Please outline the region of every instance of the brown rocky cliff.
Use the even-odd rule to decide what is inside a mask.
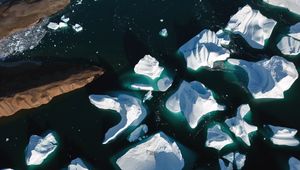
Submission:
[[[32,3],[27,3],[24,1],[19,1],[11,3],[6,3],[5,5],[1,5],[0,8],[0,39],[31,26],[38,22],[41,19],[49,16],[54,14],[63,9],[70,3],[70,0],[42,0]]]
[[[23,109],[27,109],[34,108],[38,107],[49,102],[56,96],[75,90],[84,86],[103,74],[103,70],[101,68],[94,66],[84,66],[68,64],[57,63],[29,64],[27,63],[16,66],[8,67],[0,67],[0,116],[7,116],[12,115],[19,111]]]

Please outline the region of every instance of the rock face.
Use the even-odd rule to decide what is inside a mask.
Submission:
[[[222,43],[226,45],[227,44],[228,44],[225,40],[223,36],[225,32],[218,32],[219,34],[217,35],[215,32],[205,29],[182,46],[179,48],[179,52],[183,55],[187,63],[187,67],[195,71],[202,67],[206,67],[213,68],[216,61],[223,61],[230,57],[230,51],[222,47]],[[219,39],[218,35],[221,35]]]
[[[116,162],[120,169],[125,170],[179,170],[183,169],[184,165],[184,160],[180,150],[176,143],[172,141],[169,137],[162,132],[160,132],[151,137],[144,142],[129,150],[122,156]]]
[[[169,98],[166,103],[166,108],[170,111],[174,113],[178,113],[181,112],[185,117],[189,124],[191,128],[195,128],[201,118],[202,117],[208,113],[215,111],[224,110],[224,106],[219,105],[214,98],[211,90],[207,89],[204,85],[199,82],[195,81],[189,83],[185,81],[183,81],[180,86],[178,90],[171,96]]]
[[[255,62],[249,62],[244,60],[234,59],[230,59],[227,61],[231,64],[236,65],[242,68],[247,72],[249,81],[248,84],[248,89],[254,98],[258,99],[265,98],[270,98],[279,99],[284,98],[284,92],[290,88],[298,77],[298,73],[294,63],[290,62],[283,58],[278,56],[274,56],[268,60],[266,59],[261,61]]]
[[[106,144],[117,137],[120,134],[124,131],[130,126],[137,126],[143,121],[147,114],[147,112],[143,105],[141,100],[135,97],[129,95],[123,94],[121,94],[116,97],[113,97],[105,95],[90,95],[89,98],[91,103],[95,106],[99,108],[99,109],[112,110],[120,114],[121,118],[121,121],[116,125],[108,130],[105,135],[105,140],[104,138],[103,144]]]
[[[281,39],[281,41],[277,44],[277,48],[281,51],[282,54],[287,55],[291,55],[291,56],[300,54],[300,23],[298,23],[290,27],[289,33]]]
[[[42,137],[35,135],[31,136],[30,139],[30,140],[25,152],[26,162],[27,165],[40,165],[50,154],[54,152],[57,147],[58,143],[53,133],[50,133]]]
[[[297,131],[298,130],[294,129],[283,127],[269,125],[269,126],[273,133],[273,136],[271,138],[271,142],[272,140],[273,144],[278,145],[295,146],[298,146],[300,144],[299,140],[295,138],[296,133],[297,135]]]
[[[16,65],[4,66],[0,66],[0,82],[1,86],[0,91],[0,117],[12,115],[23,109],[35,108],[48,103],[56,96],[78,89],[84,86],[103,74],[103,70],[101,68],[93,66],[84,66],[61,63],[46,63],[21,63]]]
[[[234,33],[237,34],[241,35],[248,43],[251,47],[259,49],[263,48],[266,40],[270,37],[273,30],[277,22],[271,19],[269,19],[262,15],[258,10],[254,10],[248,5],[247,5],[242,8],[234,15],[231,17],[226,28],[225,29]]]
[[[12,3],[7,3],[0,6],[0,39],[7,36],[22,30],[35,24],[41,19],[49,16],[54,14],[63,9],[70,3],[70,0],[41,0],[33,3],[27,3],[24,1],[16,1]]]
[[[263,0],[264,2],[274,6],[276,6],[288,9],[289,11],[294,13],[300,15],[300,1],[298,0]]]

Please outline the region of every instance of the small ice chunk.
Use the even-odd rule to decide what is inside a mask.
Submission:
[[[235,152],[235,164],[238,170],[242,169],[244,166],[246,160],[246,156],[237,152],[236,154]]]
[[[140,90],[151,91],[155,90],[154,89],[151,85],[143,84],[132,84],[131,87],[132,88]]]
[[[29,165],[38,165],[42,164],[45,159],[52,153],[54,152],[57,147],[58,143],[53,133],[48,133],[46,136],[42,137],[36,135],[32,135],[29,140],[30,140],[28,145],[27,146],[25,151],[26,159],[26,164]]]
[[[155,79],[159,77],[160,77],[161,73],[163,72],[164,68],[159,66],[159,62],[153,57],[149,55],[146,55],[135,65],[134,70],[136,74],[140,74],[148,77],[154,80]]]
[[[287,36],[284,36],[277,45],[277,47],[281,52],[282,54],[287,55],[291,55],[291,56],[300,54],[300,22],[290,27],[290,30]]]
[[[227,160],[232,163],[234,162],[234,153],[232,152],[228,154],[223,156],[223,158]]]
[[[60,22],[59,24],[59,28],[64,28],[68,27],[68,24],[64,23],[65,22]]]
[[[238,109],[236,116],[237,117],[229,118],[231,119],[226,119],[225,122],[229,128],[235,135],[235,136],[241,138],[248,146],[252,145],[250,143],[249,134],[256,131],[257,129],[257,127],[249,124],[244,120],[244,116],[249,112],[250,112],[250,108],[248,104],[246,105],[241,105]]]
[[[230,57],[230,51],[222,47],[222,43],[226,44],[224,39],[219,39],[215,32],[205,29],[182,46],[179,48],[179,52],[183,55],[187,63],[187,67],[195,71],[202,67],[207,67],[212,68],[214,67],[214,63],[218,61],[223,61]],[[219,37],[221,33],[219,31]]]
[[[222,159],[219,159],[219,165],[221,170],[233,170],[233,165],[230,161],[227,167]]]
[[[49,29],[56,30],[60,27],[59,24],[58,24],[54,22],[49,22],[49,24],[47,26]]]
[[[152,91],[148,91],[145,95],[143,99],[143,102],[148,101],[146,100],[151,100],[153,98]]]
[[[139,138],[144,135],[148,132],[148,126],[144,124],[141,125],[134,130],[128,137],[127,140],[130,142],[134,142],[138,140],[138,138]]]
[[[121,117],[121,121],[116,125],[108,130],[105,135],[105,140],[104,138],[103,144],[106,144],[117,137],[120,134],[124,131],[130,126],[137,126],[143,121],[147,114],[147,112],[139,98],[124,94],[121,94],[116,97],[113,97],[105,95],[90,95],[89,97],[90,101],[92,104],[100,109],[112,110],[117,112],[119,113]]]
[[[195,128],[201,118],[202,117],[207,114],[214,111],[219,111],[224,110],[224,106],[218,104],[214,98],[213,95],[212,91],[205,87],[202,83],[195,81],[189,83],[185,81],[183,81],[177,91],[171,96],[169,98],[166,103],[166,108],[170,111],[174,113],[178,113],[181,112],[185,117],[189,124],[191,128]]]
[[[236,65],[242,68],[247,72],[249,81],[248,82],[248,89],[252,95],[256,99],[267,98],[280,99],[284,98],[284,92],[288,90],[293,84],[298,77],[298,73],[294,63],[288,61],[282,57],[277,56],[273,56],[272,58],[268,60],[266,59],[261,61],[255,62],[249,62],[244,60],[234,59],[228,59],[228,62],[233,65]]]
[[[142,143],[130,149],[123,155],[117,159],[116,164],[123,170],[138,170],[136,169],[143,170],[179,170],[183,169],[184,165],[184,160],[180,150],[176,143],[167,136],[162,132],[160,132],[147,139]]]
[[[166,28],[162,29],[159,33],[160,36],[166,38],[168,36],[168,32]]]
[[[159,90],[160,91],[164,92],[168,90],[172,85],[173,81],[172,79],[168,77],[165,77],[161,79],[157,82],[157,86]]]
[[[83,27],[81,25],[77,24],[76,24],[71,27],[77,32],[81,32],[83,29]]]
[[[265,41],[270,38],[272,32],[274,28],[277,23],[275,20],[269,19],[262,15],[258,10],[254,10],[248,5],[246,5],[237,12],[236,14],[231,17],[225,29],[232,32],[233,33],[241,35],[248,43],[251,47],[259,49],[263,49],[265,44]]]
[[[70,18],[67,18],[64,14],[61,18],[61,22],[62,21],[66,23],[69,22]]]
[[[274,6],[276,6],[288,9],[289,11],[294,13],[300,15],[300,1],[298,0],[263,0],[264,2]]]
[[[246,156],[243,154],[238,153],[240,152],[232,152],[227,155],[223,156],[223,158],[229,161],[229,165],[230,166],[226,167],[223,161],[221,162],[220,160],[223,160],[219,158],[219,164],[221,168],[221,170],[232,170],[233,168],[233,164],[235,164],[237,169],[238,170],[242,169],[244,166],[246,160]],[[226,169],[227,167],[229,169]]]
[[[294,146],[298,146],[299,144],[299,140],[296,139],[295,136],[298,130],[294,129],[283,127],[268,125],[271,129],[273,133],[273,137],[272,135],[271,140],[274,143],[272,144],[279,145]]]
[[[233,143],[233,141],[229,135],[221,130],[221,126],[218,124],[214,126],[213,127],[208,129],[207,132],[207,140],[205,144],[207,147],[214,148],[218,150],[220,150],[225,147],[225,146]]]
[[[288,162],[289,164],[289,170],[300,170],[300,160],[296,159],[298,158],[292,157],[291,157]]]
[[[87,166],[85,165],[83,161],[79,158],[75,158],[77,159],[72,160],[69,166],[68,165],[68,170],[88,170]]]

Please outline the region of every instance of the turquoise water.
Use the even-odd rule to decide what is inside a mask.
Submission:
[[[214,70],[203,69],[196,72],[188,71],[183,58],[177,55],[176,51],[185,42],[201,31],[206,28],[216,31],[226,25],[231,15],[235,14],[239,7],[243,7],[246,3],[259,10],[266,16],[275,19],[278,23],[264,50],[255,50],[249,47],[241,37],[232,35],[234,40],[230,47],[236,52],[231,57],[256,61],[275,55],[281,55],[275,47],[281,36],[288,31],[288,27],[300,21],[300,17],[289,13],[285,10],[268,6],[257,0],[248,1],[236,0],[176,0],[104,0],[92,1],[84,0],[82,5],[72,5],[49,20],[58,21],[62,14],[69,16],[72,24],[79,23],[84,29],[81,33],[76,33],[70,29],[49,32],[38,47],[23,54],[14,56],[3,62],[9,62],[23,60],[62,61],[80,63],[90,63],[103,67],[106,71],[104,76],[84,88],[56,98],[49,104],[36,109],[22,111],[14,116],[0,119],[0,168],[9,167],[22,170],[26,169],[24,157],[24,150],[31,134],[41,134],[49,130],[55,130],[59,136],[60,145],[56,153],[48,159],[45,165],[31,169],[47,169],[51,170],[60,169],[67,166],[71,160],[79,157],[88,162],[96,169],[111,169],[115,168],[110,158],[132,145],[126,141],[128,132],[122,135],[115,141],[107,145],[101,145],[105,132],[119,121],[119,115],[108,111],[99,110],[90,104],[88,98],[89,94],[108,94],[114,91],[125,91],[138,96],[143,96],[143,92],[131,91],[126,88],[124,77],[130,78],[135,64],[146,54],[150,54],[158,59],[161,63],[174,78],[174,85],[165,93],[154,92],[154,97],[150,102],[146,102],[149,113],[144,122],[149,126],[149,135],[162,131],[197,154],[196,161],[191,165],[192,169],[218,169],[218,151],[204,147],[207,127],[215,122],[222,122],[227,118],[234,115],[237,107],[242,104],[249,103],[252,110],[252,120],[260,129],[265,124],[270,124],[289,127],[300,130],[300,113],[298,109],[300,94],[300,80],[296,81],[282,100],[263,100],[255,101],[245,90],[245,83],[240,83],[239,79],[235,78],[232,71],[224,71],[227,65],[220,65],[220,69]],[[189,81],[198,80],[215,92],[218,103],[226,105],[227,110],[204,117],[196,129],[191,130],[182,116],[168,112],[164,106],[165,101],[177,88],[183,79]],[[222,152],[226,153],[235,148],[241,152],[247,154],[245,169],[265,169],[280,170],[288,168],[287,161],[290,156],[300,157],[300,148],[274,147],[269,141],[264,139],[261,130],[252,137],[252,147],[248,148],[242,145],[233,146]],[[166,39],[159,36],[159,31],[164,28],[168,28],[169,35]],[[300,57],[284,57],[294,62],[299,71]],[[241,72],[238,78],[245,79],[246,74]]]

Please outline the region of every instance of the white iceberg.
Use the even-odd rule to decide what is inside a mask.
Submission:
[[[240,106],[237,111],[236,117],[230,118],[231,119],[226,119],[225,122],[229,128],[235,135],[235,136],[241,138],[249,147],[250,145],[249,134],[256,131],[257,129],[257,127],[249,124],[244,120],[245,115],[249,112],[250,112],[250,108],[248,104],[246,104]]]
[[[144,124],[141,125],[134,130],[128,137],[129,138],[127,138],[129,142],[136,142],[134,141],[138,140],[138,138],[144,135],[148,132],[148,126]]]
[[[277,22],[271,19],[269,19],[262,15],[258,10],[254,10],[248,5],[246,5],[237,12],[236,14],[231,17],[226,28],[225,29],[234,33],[237,34],[241,35],[247,42],[251,47],[259,49],[263,49],[266,40],[270,37],[273,30]]]
[[[106,144],[117,137],[120,134],[130,126],[137,126],[143,121],[147,114],[146,110],[142,104],[141,100],[135,97],[124,94],[121,94],[116,97],[113,97],[105,95],[90,95],[89,98],[91,103],[100,109],[112,110],[117,112],[119,113],[121,117],[121,121],[116,125],[108,130],[105,135],[105,140],[104,138],[103,144]]]
[[[143,99],[143,103],[148,100],[151,100],[153,98],[152,91],[148,91],[145,95]]]
[[[243,168],[246,160],[246,156],[242,154],[238,153],[235,153],[235,164],[237,169],[239,170]]]
[[[160,132],[151,137],[144,142],[129,150],[116,161],[117,165],[123,170],[179,170],[183,169],[184,165],[184,160],[180,150],[176,143],[172,141],[169,137],[162,132]]]
[[[218,37],[219,41],[220,44],[223,45],[229,45],[231,40],[229,34],[224,31],[224,30],[221,29],[216,32],[216,36]]]
[[[135,65],[134,70],[136,74],[140,74],[148,77],[154,80],[155,79],[159,77],[160,77],[161,73],[163,72],[164,68],[159,66],[159,62],[153,57],[149,55],[146,55]]]
[[[229,163],[227,167],[222,159],[219,159],[219,163],[221,170],[233,170],[233,164],[235,164],[237,169],[239,170],[243,168],[246,160],[246,156],[242,154],[238,153],[240,152],[236,152],[234,153],[232,152],[227,155],[223,156],[223,158],[227,160],[228,162],[229,160]]]
[[[300,1],[298,0],[263,0],[264,2],[274,6],[276,6],[288,9],[289,11],[294,13],[300,15]]]
[[[62,15],[61,20],[62,21],[66,23],[69,22],[70,18],[68,18],[64,15]]]
[[[224,106],[218,104],[214,98],[211,90],[207,89],[204,85],[199,82],[195,81],[189,83],[185,81],[183,81],[178,89],[173,95],[169,97],[166,103],[166,108],[170,111],[176,113],[177,113],[181,112],[185,117],[189,124],[191,128],[195,128],[197,125],[202,116],[206,115],[208,113],[215,111],[219,111],[224,110]]]
[[[160,36],[165,38],[166,37],[168,36],[168,32],[166,28],[165,28],[163,29],[159,32],[159,34]]]
[[[149,91],[153,91],[155,89],[150,85],[146,84],[142,84],[136,83],[137,84],[133,84],[132,83],[131,88],[139,90]]]
[[[164,92],[168,90],[172,85],[173,81],[171,78],[167,77],[162,77],[164,78],[159,79],[157,83],[158,90]]]
[[[221,159],[219,159],[219,162],[220,170],[233,170],[233,165],[230,161],[229,164],[226,166],[224,161]]]
[[[296,146],[300,145],[299,144],[299,140],[296,139],[295,136],[297,134],[297,130],[295,129],[294,129],[283,127],[268,125],[272,131],[273,132],[273,136],[271,138],[272,143],[276,145]]]
[[[84,29],[83,28],[81,25],[77,24],[76,24],[72,26],[73,30],[75,30],[76,32],[80,32]]]
[[[205,29],[182,46],[179,49],[179,53],[181,53],[184,57],[187,63],[187,67],[193,70],[197,70],[202,67],[206,67],[213,68],[216,61],[223,61],[230,57],[230,51],[222,47],[222,43],[226,42],[226,41],[223,36],[223,32],[219,32],[219,35],[223,37],[222,39],[219,39],[215,32]]]
[[[287,55],[296,55],[300,54],[300,22],[290,27],[290,29],[288,35],[283,37],[277,45],[277,47],[281,52],[282,54]]]
[[[87,166],[85,165],[83,161],[79,158],[75,158],[77,159],[72,160],[69,166],[68,165],[68,170],[88,170]]]
[[[218,150],[220,150],[224,147],[228,145],[233,143],[233,141],[229,135],[221,130],[221,126],[218,124],[212,127],[213,128],[208,128],[207,133],[207,139],[205,144],[207,147],[214,148]]]
[[[249,62],[244,60],[234,59],[227,59],[230,64],[239,66],[247,72],[249,81],[248,84],[248,89],[254,98],[258,99],[265,98],[270,98],[279,99],[284,98],[284,92],[290,88],[298,77],[298,73],[294,63],[290,62],[283,58],[278,56],[274,56],[268,60],[266,59],[261,61],[255,62]]]
[[[48,133],[45,137],[41,137],[36,135],[31,135],[29,143],[26,148],[25,155],[26,164],[29,165],[38,165],[42,164],[45,159],[52,153],[54,152],[57,147],[58,143],[53,133]]]
[[[300,160],[296,159],[295,157],[291,157],[288,162],[289,164],[289,170],[300,170]]]
[[[59,28],[59,24],[58,24],[54,22],[49,22],[49,24],[47,26],[49,29],[56,30]]]

